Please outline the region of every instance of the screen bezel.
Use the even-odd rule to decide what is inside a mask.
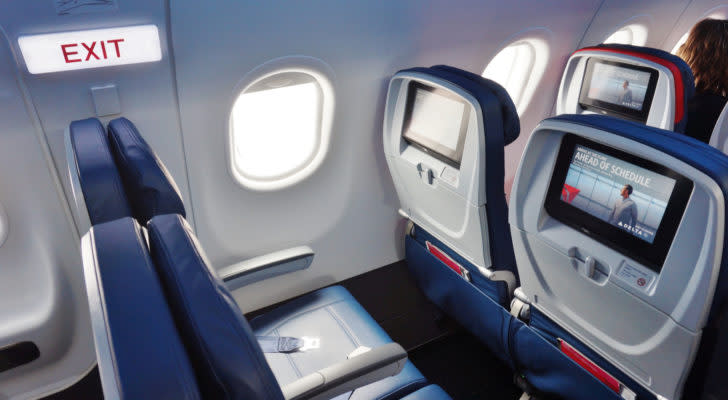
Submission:
[[[655,69],[648,67],[590,57],[587,61],[579,97],[579,104],[582,109],[595,111],[602,114],[612,115],[631,120],[643,123],[647,121],[649,113],[655,93],[659,72]],[[590,98],[588,92],[591,86],[592,77],[595,64],[603,64],[650,73],[650,76],[641,111],[604,101]]]
[[[692,192],[694,184],[691,180],[662,165],[567,132],[563,138],[547,193],[545,208],[548,214],[559,221],[614,249],[622,252],[633,259],[642,263],[654,271],[660,273]],[[562,191],[574,151],[577,145],[602,153],[675,180],[676,182],[652,244],[637,237],[561,200]]]
[[[436,88],[416,81],[410,81],[408,87],[406,103],[402,128],[402,138],[409,144],[414,146],[428,154],[458,169],[460,168],[464,147],[465,140],[470,114],[470,110],[471,106],[461,97],[449,91],[440,88]],[[450,149],[446,147],[418,135],[409,129],[416,96],[417,89],[423,90],[433,94],[442,96],[460,103],[464,105],[458,135],[458,140],[455,152],[451,153]]]

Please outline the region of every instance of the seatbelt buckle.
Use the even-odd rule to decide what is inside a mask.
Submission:
[[[300,338],[303,343],[303,344],[298,350],[298,351],[303,352],[314,349],[316,349],[320,348],[320,338],[314,337],[308,337],[304,336]]]

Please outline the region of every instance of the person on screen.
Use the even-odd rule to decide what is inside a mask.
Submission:
[[[685,43],[681,45],[677,53],[692,69],[695,81],[696,93],[688,102],[688,119],[685,134],[708,144],[710,137],[719,116],[728,99],[728,68],[728,20],[704,19],[696,24],[691,30]]]
[[[631,185],[627,184],[622,189],[620,193],[621,198],[617,198],[609,216],[609,221],[611,224],[626,228],[635,226],[637,218],[637,207],[633,200],[629,197],[632,193],[633,189]]]
[[[632,91],[629,87],[629,81],[625,80],[622,86],[622,92],[619,97],[618,102],[621,104],[626,105],[630,105],[632,101]]]

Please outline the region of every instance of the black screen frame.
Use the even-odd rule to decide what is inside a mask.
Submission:
[[[407,94],[402,131],[402,137],[407,143],[414,146],[428,154],[458,169],[459,170],[464,150],[465,139],[469,121],[471,105],[461,97],[453,93],[443,89],[434,87],[415,81],[410,81],[407,90]],[[417,133],[410,130],[411,119],[417,92],[418,89],[456,101],[464,105],[464,110],[462,115],[459,129],[457,146],[454,154],[450,155],[449,149],[439,144],[417,135]]]
[[[664,166],[623,151],[593,141],[567,132],[563,138],[547,193],[545,204],[545,209],[550,216],[563,223],[614,249],[622,252],[633,259],[640,262],[659,274],[661,270],[683,216],[686,207],[693,190],[694,184],[691,180]],[[561,200],[562,191],[575,149],[577,145],[602,153],[675,180],[675,185],[668,201],[668,205],[657,230],[652,244],[604,221]]]
[[[582,109],[594,111],[603,114],[611,115],[638,122],[646,123],[653,100],[659,75],[659,73],[656,69],[648,67],[635,65],[592,57],[590,57],[587,62],[580,90],[579,103]],[[588,93],[591,86],[592,77],[595,64],[603,64],[650,73],[650,77],[641,110],[637,110],[627,107],[600,100],[589,98]]]

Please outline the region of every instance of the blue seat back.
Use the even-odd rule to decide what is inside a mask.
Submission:
[[[131,217],[94,225],[83,240],[84,270],[99,368],[105,397],[132,399],[150,398],[159,399],[198,399],[200,396],[192,367],[175,325],[139,225]]]
[[[153,217],[148,225],[150,250],[179,330],[194,366],[201,391],[205,397],[217,399],[284,399],[281,390],[248,323],[231,295],[209,265],[190,227],[180,215],[170,214]]]
[[[428,68],[413,68],[397,72],[390,82],[384,125],[384,145],[388,163],[399,195],[403,210],[414,224],[405,241],[405,253],[408,266],[418,285],[429,299],[487,345],[501,360],[512,366],[509,333],[513,318],[508,311],[511,295],[518,282],[515,258],[508,223],[504,187],[505,170],[504,147],[518,138],[521,124],[515,106],[503,87],[478,75],[449,66],[438,65]],[[415,108],[419,100],[424,108],[428,101],[448,103],[446,99],[463,104],[467,111],[460,113],[453,112],[437,115],[434,109],[429,112],[446,121],[433,136],[454,136],[452,126],[461,126],[457,141],[462,141],[464,149],[459,165],[439,163],[435,147],[429,148],[408,138],[407,126],[426,126],[430,121],[416,115]],[[448,180],[448,172],[456,177]]]
[[[580,49],[572,54],[567,63],[558,96],[556,108],[557,114],[576,114],[596,112],[626,118],[642,119],[642,116],[626,115],[613,106],[620,106],[607,98],[599,99],[602,103],[595,108],[588,105],[583,105],[582,100],[592,95],[580,92],[587,89],[599,92],[599,87],[591,88],[592,81],[584,81],[589,78],[587,63],[591,61],[622,64],[616,68],[645,68],[657,72],[654,97],[643,122],[648,125],[683,133],[687,125],[687,104],[696,91],[692,71],[686,62],[679,57],[663,50],[653,48],[620,44],[601,44]],[[644,102],[640,102],[640,107],[648,105],[643,95]],[[591,76],[593,80],[599,79],[596,74]],[[640,82],[648,87],[647,82]]]
[[[69,140],[70,148],[68,152],[70,177],[79,214],[88,213],[89,222],[80,221],[83,232],[89,227],[84,224],[94,225],[127,216],[133,216],[143,225],[154,215],[173,213],[185,216],[185,210],[180,191],[166,168],[138,131],[132,122],[125,118],[118,118],[109,122],[108,133],[96,117],[72,122],[69,129]],[[79,187],[75,187],[76,179]]]
[[[105,129],[96,117],[72,122],[69,129],[70,143],[72,151],[68,153],[70,173],[77,176],[80,188],[74,188],[74,196],[82,196],[81,209],[84,203],[86,210],[79,210],[79,213],[87,212],[90,224],[94,225],[132,215],[124,189],[123,184],[110,149]],[[80,193],[75,192],[80,189]]]
[[[525,295],[539,301],[532,304],[530,327],[548,341],[563,340],[645,399],[656,398],[658,393],[668,397],[699,398],[707,394],[720,398],[727,393],[716,394],[716,372],[725,356],[726,340],[725,324],[728,295],[728,244],[724,229],[728,224],[728,157],[707,145],[684,135],[620,119],[598,115],[563,115],[544,120],[534,132],[525,153],[511,197],[511,226],[518,253],[519,272]],[[589,174],[619,187],[626,175],[607,166],[622,164],[622,170],[643,165],[642,174],[653,174],[653,190],[666,190],[665,218],[657,221],[656,235],[667,239],[663,261],[644,261],[638,252],[655,254],[653,242],[640,241],[632,248],[620,247],[598,232],[571,228],[575,224],[549,209],[550,200],[543,201],[543,193],[566,183],[552,180],[560,173],[566,173],[555,154],[568,150],[569,159],[559,156],[569,168],[581,168],[584,158],[579,159],[568,145],[568,140],[582,140],[578,144],[602,159],[607,167],[595,167]],[[603,191],[594,190],[594,194],[581,190],[582,201],[595,201]],[[650,180],[633,180],[636,191],[650,189]],[[658,182],[660,176],[673,176],[674,188]],[[589,261],[586,256],[598,262],[592,274],[587,273]],[[674,240],[663,226],[675,223]],[[542,368],[540,364],[531,363],[520,367],[533,370]],[[560,198],[560,207],[577,200]],[[686,188],[677,196],[678,187]],[[675,200],[683,194],[685,201]]]
[[[508,226],[508,213],[504,190],[505,170],[505,154],[504,147],[518,138],[520,131],[520,120],[515,105],[505,89],[497,83],[470,72],[446,65],[438,65],[428,68],[413,68],[399,72],[417,72],[443,79],[456,85],[471,94],[479,104],[483,115],[486,154],[485,159],[485,205],[488,233],[488,243],[493,269],[511,271],[517,276],[513,247]]]
[[[156,215],[169,214],[179,214],[185,217],[185,209],[179,189],[167,169],[141,135],[133,123],[124,117],[109,121],[108,130],[110,147],[115,159],[117,167],[126,191],[128,201],[135,217],[143,224]]]

